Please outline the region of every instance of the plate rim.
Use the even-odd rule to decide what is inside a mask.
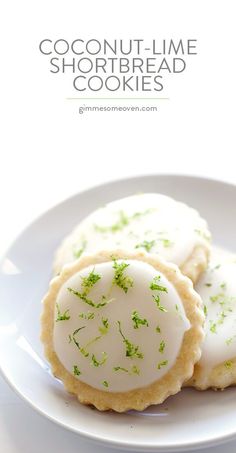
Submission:
[[[48,208],[35,217],[21,229],[19,233],[15,236],[7,247],[5,251],[0,255],[0,264],[1,264],[15,244],[28,229],[30,228],[42,218],[53,210],[63,206],[63,204],[67,204],[70,200],[75,199],[79,195],[84,195],[89,192],[98,189],[105,189],[107,186],[125,183],[128,181],[133,181],[141,179],[157,178],[169,178],[184,179],[188,180],[192,179],[197,180],[201,180],[205,182],[216,183],[225,186],[236,188],[236,181],[235,183],[213,177],[209,176],[204,176],[196,174],[184,173],[172,173],[164,172],[162,173],[150,173],[144,174],[134,175],[113,179],[108,180],[102,183],[95,184],[73,193],[57,203]]]
[[[73,427],[49,414],[23,393],[18,388],[12,381],[10,377],[6,374],[0,361],[0,372],[5,381],[16,394],[40,415],[46,417],[48,420],[69,431],[77,434],[83,438],[93,443],[98,443],[103,446],[118,449],[124,448],[124,450],[145,452],[146,451],[155,452],[159,451],[166,452],[174,452],[187,451],[191,449],[198,449],[207,448],[216,445],[220,445],[236,438],[236,429],[224,435],[220,435],[204,440],[176,444],[178,445],[156,444],[152,443],[146,444],[138,442],[134,442],[109,439],[103,435],[97,434],[92,434],[82,431],[78,428]],[[210,177],[187,174],[171,173],[151,173],[149,174],[143,174],[110,180],[103,183],[92,186],[77,192],[67,197],[60,202],[55,204],[44,211],[25,226],[10,244],[0,259],[0,266],[11,251],[15,245],[27,231],[29,229],[40,221],[44,217],[52,211],[66,204],[71,200],[83,194],[84,195],[97,189],[106,190],[107,187],[119,184],[125,184],[131,181],[158,178],[175,178],[181,180],[185,179],[190,180],[192,179],[206,182],[215,183],[225,186],[232,187],[235,191],[236,187],[234,183]]]

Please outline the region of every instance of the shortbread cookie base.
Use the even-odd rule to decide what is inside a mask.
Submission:
[[[184,386],[193,387],[199,390],[205,390],[210,388],[222,390],[230,386],[236,385],[236,358],[235,358],[231,360],[215,366],[209,373],[208,369],[205,373],[203,367],[199,364],[195,364],[194,374],[190,380]],[[226,366],[229,361],[230,365]]]
[[[197,388],[195,389],[200,390],[205,390],[210,388],[222,390],[227,387],[236,385],[236,356],[231,359],[226,361],[219,364],[211,369],[206,367],[206,364],[204,367],[199,363],[195,364],[194,373],[190,380],[186,382],[184,386]],[[232,261],[236,259],[235,253],[230,252],[226,250],[213,246],[210,259],[212,263],[217,264],[222,262],[224,263]]]
[[[182,383],[192,376],[195,363],[199,360],[201,353],[200,347],[204,336],[203,327],[204,317],[202,312],[200,296],[194,291],[192,283],[188,278],[184,277],[175,265],[165,263],[159,256],[140,252],[136,253],[127,253],[121,250],[117,250],[112,252],[103,251],[93,256],[85,255],[78,260],[65,266],[60,275],[56,277],[51,281],[49,291],[43,301],[43,313],[41,319],[41,337],[44,347],[45,355],[51,364],[53,374],[63,381],[65,388],[71,393],[75,394],[81,403],[94,406],[101,411],[112,409],[118,412],[122,412],[132,409],[140,411],[152,404],[160,404],[170,395],[177,393],[181,389]],[[185,333],[181,349],[174,365],[166,374],[163,378],[146,387],[127,392],[109,392],[96,389],[80,381],[68,372],[59,360],[54,350],[53,343],[54,313],[55,301],[58,293],[61,287],[72,275],[89,266],[109,261],[115,256],[118,259],[133,259],[143,261],[151,265],[158,271],[164,274],[169,281],[173,284],[181,299],[185,310],[186,315],[190,322],[191,328]]]
[[[200,276],[204,271],[207,267],[209,261],[210,253],[210,247],[206,244],[202,245],[199,245],[195,247],[191,255],[185,263],[181,266],[180,267],[181,272],[186,276],[190,278],[194,284],[197,282]]]

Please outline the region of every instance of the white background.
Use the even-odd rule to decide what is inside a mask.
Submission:
[[[236,182],[235,159],[235,102],[236,98],[235,79],[235,24],[234,1],[200,0],[131,1],[120,0],[116,2],[100,0],[96,1],[12,1],[5,2],[1,16],[1,102],[2,116],[0,178],[1,231],[0,240],[0,250],[2,254],[11,241],[27,223],[54,204],[87,187],[125,176],[160,172],[196,174]],[[47,58],[38,52],[38,43],[46,37],[53,39],[64,38],[70,40],[77,38],[91,39],[138,38],[142,39],[183,38],[198,39],[198,56],[188,60],[189,66],[184,74],[169,77],[165,95],[171,97],[169,101],[156,101],[159,108],[157,112],[90,113],[78,114],[79,101],[68,102],[65,97],[76,95],[71,89],[71,76],[54,76],[49,73]],[[79,440],[77,436],[67,433],[44,420],[19,400],[5,384],[0,383],[0,449],[5,453],[50,451],[57,445],[57,452],[71,452],[95,448]],[[235,447],[228,445],[223,451],[233,452]]]

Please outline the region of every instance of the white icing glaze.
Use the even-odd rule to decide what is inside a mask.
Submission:
[[[54,349],[59,359],[66,369],[73,374],[75,364],[81,373],[77,378],[93,387],[113,392],[122,392],[144,387],[161,378],[173,366],[180,351],[185,331],[190,328],[190,324],[186,316],[182,302],[175,288],[165,277],[148,264],[137,260],[124,260],[129,265],[122,274],[133,278],[133,286],[128,288],[127,293],[121,288],[112,282],[114,275],[113,262],[98,264],[94,267],[90,266],[72,276],[61,288],[57,297],[57,308],[55,312],[54,337]],[[90,306],[67,288],[83,293],[82,277],[87,277],[94,268],[94,274],[99,274],[101,278],[94,285],[91,289],[88,296],[91,301],[98,303],[104,295],[113,300],[103,307],[97,308]],[[138,352],[142,353],[144,358],[126,356],[126,345],[119,330],[118,320],[123,334],[133,345],[138,346]],[[166,288],[169,293],[150,289],[150,284],[156,276],[160,276],[158,283]],[[138,312],[139,317],[146,320],[148,324],[140,325],[137,329],[131,315],[134,311]],[[105,363],[99,366],[94,366],[92,358],[93,353],[98,362],[107,356]],[[159,309],[152,295],[159,295],[161,307],[165,308],[166,312]],[[94,319],[82,319],[80,315],[87,312],[94,313]],[[99,327],[104,327],[102,321],[108,319],[108,331],[99,331]],[[57,321],[58,313],[58,307],[61,315],[66,314],[69,319]],[[90,355],[86,358],[79,348],[83,348]],[[119,370],[115,371],[113,367],[121,367],[129,371]],[[72,335],[79,327],[85,327],[76,334]],[[134,373],[133,366],[138,368],[139,374]],[[164,350],[159,352],[160,345],[164,345]],[[108,388],[104,387],[103,381],[108,382]],[[78,348],[73,338],[80,344]],[[118,264],[124,261],[118,260]]]
[[[144,250],[148,252],[161,254],[166,260],[181,266],[188,258],[196,245],[209,242],[210,235],[205,221],[199,215],[197,211],[164,195],[152,193],[136,195],[112,202],[95,211],[82,221],[79,225],[63,243],[57,255],[56,262],[56,272],[65,264],[72,261],[82,253],[93,253],[100,250],[112,250],[119,248],[130,250]]]
[[[236,256],[229,253],[221,249],[214,249],[210,265],[204,273],[196,286],[196,290],[202,298],[204,306],[204,310],[206,315],[205,330],[205,339],[202,348],[202,355],[199,363],[208,374],[214,367],[231,359],[236,357]]]

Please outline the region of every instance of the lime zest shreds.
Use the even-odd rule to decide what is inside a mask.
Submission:
[[[160,296],[158,295],[154,295],[152,296],[156,303],[158,309],[163,312],[167,312],[168,311],[164,308],[165,307],[161,305],[160,300]]]
[[[153,279],[153,280],[150,284],[150,288],[153,292],[155,290],[168,293],[168,291],[166,287],[161,285],[159,285],[159,282],[161,278],[160,275],[159,276],[155,276]]]
[[[104,335],[108,332],[109,328],[109,325],[108,318],[102,318],[102,326],[99,327],[99,332],[103,335]]]
[[[81,347],[79,342],[77,338],[76,337],[76,336],[80,331],[86,327],[87,326],[83,326],[78,328],[73,332],[72,337],[72,339],[74,343],[77,347],[81,353],[81,354],[85,356],[83,357],[88,357],[89,355],[89,353],[82,347]]]
[[[94,319],[95,315],[95,313],[93,312],[89,312],[89,311],[86,313],[83,312],[79,314],[79,318],[89,320]]]
[[[74,258],[79,259],[77,258],[81,258],[80,257],[85,250],[87,245],[87,241],[85,240],[83,240],[81,247],[74,250],[73,252]]]
[[[131,370],[133,374],[140,375],[140,369],[135,365],[133,365]]]
[[[57,303],[56,305],[57,313],[57,317],[55,321],[56,322],[68,320],[70,319],[69,310],[68,308],[63,314],[60,311],[59,305]]]
[[[83,301],[87,304],[95,308],[100,308],[106,305],[112,301],[110,300],[109,300],[103,295],[101,298],[100,302],[96,303],[91,299],[88,296],[91,290],[101,278],[101,275],[95,273],[95,269],[93,269],[89,274],[87,277],[81,277],[82,281],[81,286],[83,288],[83,292],[80,292],[72,288],[68,287],[67,290]]]
[[[148,323],[147,319],[141,318],[138,312],[137,311],[133,311],[131,318],[134,324],[134,326],[133,324],[134,329],[138,329],[140,326],[144,326],[148,327],[149,324]]]
[[[126,294],[128,291],[128,289],[132,287],[134,282],[132,277],[125,275],[124,276],[124,271],[128,268],[130,264],[123,262],[118,263],[116,259],[113,259],[113,268],[115,271],[113,279],[112,284],[116,285],[122,289]]]
[[[155,276],[149,286],[152,291],[156,291],[168,293],[168,291],[166,287],[162,285],[159,284],[161,278],[160,274],[159,276]],[[167,312],[167,311],[161,303],[160,300],[160,295],[158,294],[152,296],[156,303],[158,309],[163,312]]]
[[[159,352],[162,353],[163,353],[166,345],[165,344],[164,340],[163,339],[160,343],[159,348]]]
[[[119,371],[128,372],[130,371],[126,368],[119,366],[115,366],[117,367],[113,367],[114,372],[115,371]]]
[[[82,373],[81,372],[76,364],[75,366],[74,364],[73,368],[73,372],[74,376],[78,376]]]
[[[108,356],[106,352],[102,352],[102,359],[99,361],[94,354],[92,354],[92,358],[91,365],[95,366],[96,367],[103,366],[101,365],[105,364],[106,360],[107,360]]]
[[[229,360],[224,363],[224,364],[227,369],[228,369],[232,368],[233,364],[234,363],[230,360]]]
[[[118,219],[117,222],[109,226],[100,226],[95,224],[94,226],[95,230],[101,233],[105,233],[110,232],[115,233],[124,229],[130,222],[128,217],[123,211],[119,211],[118,215]]]
[[[160,369],[168,364],[168,360],[166,360],[159,362],[157,365],[157,369],[160,370]]]
[[[102,295],[100,302],[96,303],[91,299],[88,298],[86,294],[78,292],[72,288],[68,287],[67,290],[83,301],[87,304],[97,309],[105,306],[114,300],[114,298],[110,299],[107,299],[106,296]]]
[[[123,339],[123,341],[126,347],[126,357],[134,358],[135,357],[141,359],[143,358],[143,353],[139,351],[139,346],[135,345],[128,340],[124,335],[121,329],[121,322],[117,320],[119,332]]]
[[[210,322],[210,331],[215,334],[217,333],[216,330],[216,326],[217,328],[216,323],[214,323],[211,319]]]
[[[101,275],[94,272],[95,269],[93,269],[89,274],[87,277],[81,277],[82,281],[82,282],[81,286],[84,288],[84,292],[87,294],[88,294],[94,285],[101,279]]]
[[[156,242],[155,240],[147,241],[149,240],[144,240],[144,241],[136,245],[135,248],[143,248],[148,252],[152,251],[151,250],[154,246]]]
[[[118,218],[116,222],[111,225],[107,226],[100,226],[96,224],[95,223],[94,228],[97,232],[104,233],[109,233],[107,232],[115,233],[119,231],[121,231],[129,225],[134,220],[140,219],[143,216],[149,214],[154,211],[152,210],[154,209],[148,209],[142,212],[137,212],[130,216],[128,216],[125,212],[121,210],[117,212]]]

